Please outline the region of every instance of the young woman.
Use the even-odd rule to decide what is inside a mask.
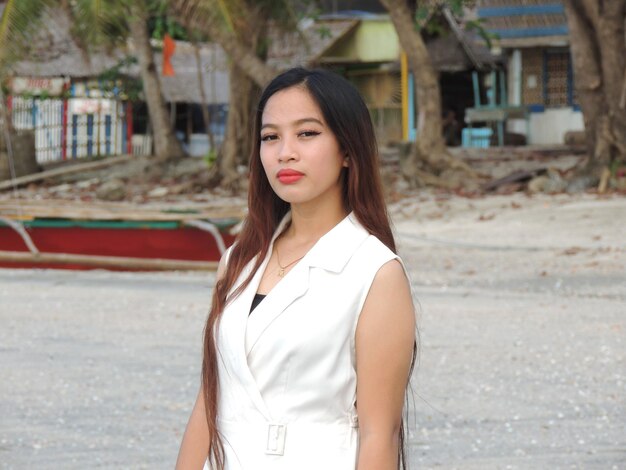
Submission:
[[[250,159],[249,212],[237,241],[221,260],[212,305],[206,325],[201,387],[183,438],[176,469],[279,470],[395,470],[404,464],[402,415],[405,393],[415,353],[415,317],[408,279],[397,255],[381,190],[375,138],[369,112],[355,88],[339,76],[327,71],[296,68],[277,76],[263,92],[256,115],[254,151]]]

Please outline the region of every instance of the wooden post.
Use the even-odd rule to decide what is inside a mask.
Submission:
[[[409,135],[408,116],[409,111],[408,106],[409,101],[408,98],[408,62],[406,53],[403,50],[401,53],[401,78],[402,100],[402,139],[406,141]]]
[[[62,117],[62,121],[61,144],[61,148],[62,160],[66,161],[67,157],[67,134],[68,112],[68,98],[63,96]]]
[[[474,107],[476,108],[480,108],[481,106],[481,99],[479,81],[478,73],[474,70],[472,73],[472,78],[474,97]]]
[[[132,156],[133,152],[132,146],[133,126],[133,109],[132,102],[128,101],[126,104],[126,115],[127,137],[127,154]]]

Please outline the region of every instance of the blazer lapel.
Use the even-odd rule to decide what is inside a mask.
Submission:
[[[269,258],[267,257],[244,291],[228,304],[219,326],[220,344],[221,348],[219,352],[223,359],[227,359],[232,365],[231,368],[225,363],[225,371],[238,377],[238,381],[254,405],[266,419],[271,420],[269,412],[247,363],[245,344],[246,326],[253,297],[260,280],[263,270]],[[240,277],[240,281],[244,280],[249,274],[254,262],[253,259],[250,264],[244,269]]]
[[[246,344],[246,332],[249,314],[253,299],[271,255],[274,240],[281,232],[290,219],[289,213],[280,223],[275,233],[265,258],[248,285],[227,307],[227,314],[220,320],[219,332],[221,336],[221,344],[227,346],[220,353],[227,352],[242,385],[251,400],[266,419],[272,420],[269,412],[247,363]],[[249,275],[257,259],[253,259],[245,267],[231,291],[235,290]]]
[[[266,297],[256,308],[249,318],[247,324],[245,349],[248,356],[256,343],[266,329],[271,325],[273,321],[281,315],[289,305],[305,294],[308,289],[309,283],[309,264],[305,257],[299,263],[288,272],[285,276],[269,293]]]

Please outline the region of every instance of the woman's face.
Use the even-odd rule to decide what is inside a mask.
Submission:
[[[334,198],[341,202],[341,171],[347,164],[347,160],[334,134],[325,121],[319,108],[307,90],[301,86],[295,86],[278,92],[271,96],[267,102],[262,115],[260,154],[261,161],[270,184],[276,194],[285,201],[292,204],[309,204],[325,203]]]

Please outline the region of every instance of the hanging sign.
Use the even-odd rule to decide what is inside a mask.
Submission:
[[[37,96],[44,94],[51,96],[61,96],[65,87],[65,78],[52,78],[30,77],[13,77],[10,88],[13,95],[29,94]]]
[[[72,114],[91,114],[104,113],[106,114],[111,112],[111,101],[107,99],[78,98],[77,98],[72,98],[70,101],[70,106]]]

